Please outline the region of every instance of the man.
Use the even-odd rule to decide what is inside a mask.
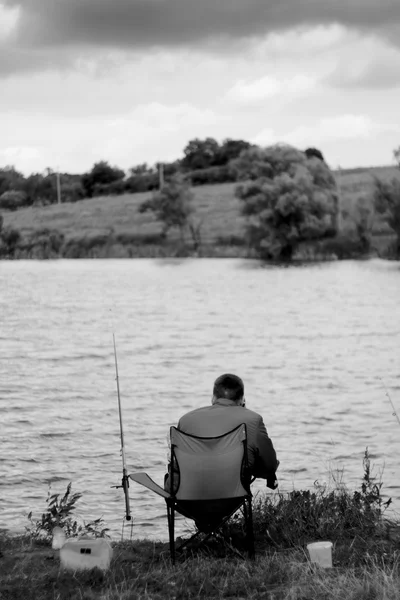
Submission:
[[[202,437],[213,437],[221,435],[230,431],[242,423],[246,423],[249,471],[251,476],[266,479],[268,488],[275,489],[277,485],[275,473],[279,465],[273,445],[267,433],[263,419],[260,414],[245,408],[244,385],[241,378],[232,374],[224,374],[215,380],[211,406],[203,407],[192,411],[184,415],[179,421],[178,429],[185,433]],[[165,489],[170,492],[170,478],[168,474],[165,478]],[[174,471],[174,487],[177,483],[178,473]]]

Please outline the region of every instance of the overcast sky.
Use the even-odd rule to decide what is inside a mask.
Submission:
[[[124,169],[142,162],[170,161],[182,156],[185,144],[194,137],[239,138],[263,145],[286,141],[299,148],[318,146],[332,168],[393,164],[393,149],[400,146],[400,0],[0,0],[0,167],[11,164],[26,174],[50,168],[79,173],[90,169],[96,161],[105,160]]]

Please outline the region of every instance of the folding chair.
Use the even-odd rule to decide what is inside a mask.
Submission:
[[[176,488],[170,494],[157,484],[145,473],[137,473],[130,475],[131,479],[165,498],[167,506],[167,511],[171,560],[174,565],[176,551],[180,550],[201,533],[207,534],[202,544],[214,533],[222,527],[235,512],[242,508],[245,522],[247,549],[250,558],[255,558],[252,510],[252,499],[248,469],[246,424],[242,424],[221,436],[205,438],[186,434],[174,427],[170,428],[171,448],[171,463],[177,471],[179,482]],[[198,531],[178,548],[175,548],[175,512],[195,521]],[[173,479],[172,469],[169,480]]]

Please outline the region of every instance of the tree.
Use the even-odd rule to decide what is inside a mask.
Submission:
[[[311,148],[307,148],[305,151],[307,158],[311,158],[313,157],[317,158],[322,161],[325,162],[324,159],[322,152],[316,148],[312,147]]]
[[[12,166],[7,166],[0,169],[0,195],[8,191],[18,191],[22,189],[24,181],[24,176],[19,172]]]
[[[247,150],[252,146],[249,142],[242,140],[236,140],[228,138],[224,140],[217,153],[214,164],[217,166],[222,166],[228,164],[232,160],[238,158],[242,151]]]
[[[138,176],[151,174],[155,172],[156,171],[154,167],[150,167],[146,162],[134,166],[129,169],[129,172],[130,176]]]
[[[220,148],[218,142],[214,139],[209,137],[203,140],[196,138],[190,141],[184,149],[184,157],[181,164],[185,170],[193,170],[207,168],[215,165]]]
[[[57,198],[56,179],[54,174],[50,173],[44,175],[40,173],[32,174],[24,180],[23,189],[27,196],[27,204],[42,204],[47,205],[56,202]]]
[[[166,237],[169,230],[175,227],[179,228],[182,242],[184,237],[184,232],[188,225],[188,220],[193,210],[192,204],[193,196],[189,183],[185,181],[182,175],[179,174],[172,177],[170,181],[163,186],[159,191],[153,193],[152,197],[141,204],[139,208],[139,213],[144,213],[150,211],[154,213],[157,220],[162,223],[162,236]]]
[[[393,230],[397,236],[396,243],[396,258],[400,260],[400,180],[394,177],[390,182],[385,182],[376,177],[374,178],[374,205],[377,212],[382,215],[386,221]]]
[[[351,222],[354,227],[360,246],[360,251],[365,254],[371,250],[372,238],[372,232],[375,220],[375,212],[373,207],[368,199],[362,196],[359,196],[353,206],[353,210],[342,209],[341,216]]]
[[[86,173],[82,176],[82,184],[87,196],[91,197],[93,194],[95,186],[98,185],[110,184],[125,177],[125,172],[117,167],[111,167],[107,161],[101,161],[94,164],[90,172]]]
[[[394,157],[396,161],[398,167],[400,168],[400,145],[398,148],[393,151]]]
[[[248,218],[247,231],[250,245],[255,249],[261,258],[279,260],[290,260],[299,244],[304,241],[321,239],[334,236],[337,231],[338,197],[335,180],[327,165],[316,158],[307,159],[305,154],[290,146],[280,145],[264,149],[251,149],[243,153],[236,163],[236,167],[241,178],[245,180],[247,175],[247,182],[237,185],[236,194],[243,202],[242,213]]]
[[[304,164],[306,160],[305,154],[290,146],[282,144],[278,144],[265,148],[254,146],[242,152],[239,157],[231,162],[231,168],[234,172],[237,180],[256,180],[261,177],[273,178],[278,175],[285,173],[293,174],[298,166],[296,165]]]

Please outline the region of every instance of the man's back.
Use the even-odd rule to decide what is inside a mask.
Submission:
[[[211,405],[194,410],[184,415],[179,421],[178,428],[183,432],[202,437],[215,437],[230,431],[242,423],[246,423],[249,466],[253,475],[267,479],[275,473],[277,466],[276,454],[272,442],[268,436],[262,417],[257,413],[237,404],[226,398],[219,398]]]

